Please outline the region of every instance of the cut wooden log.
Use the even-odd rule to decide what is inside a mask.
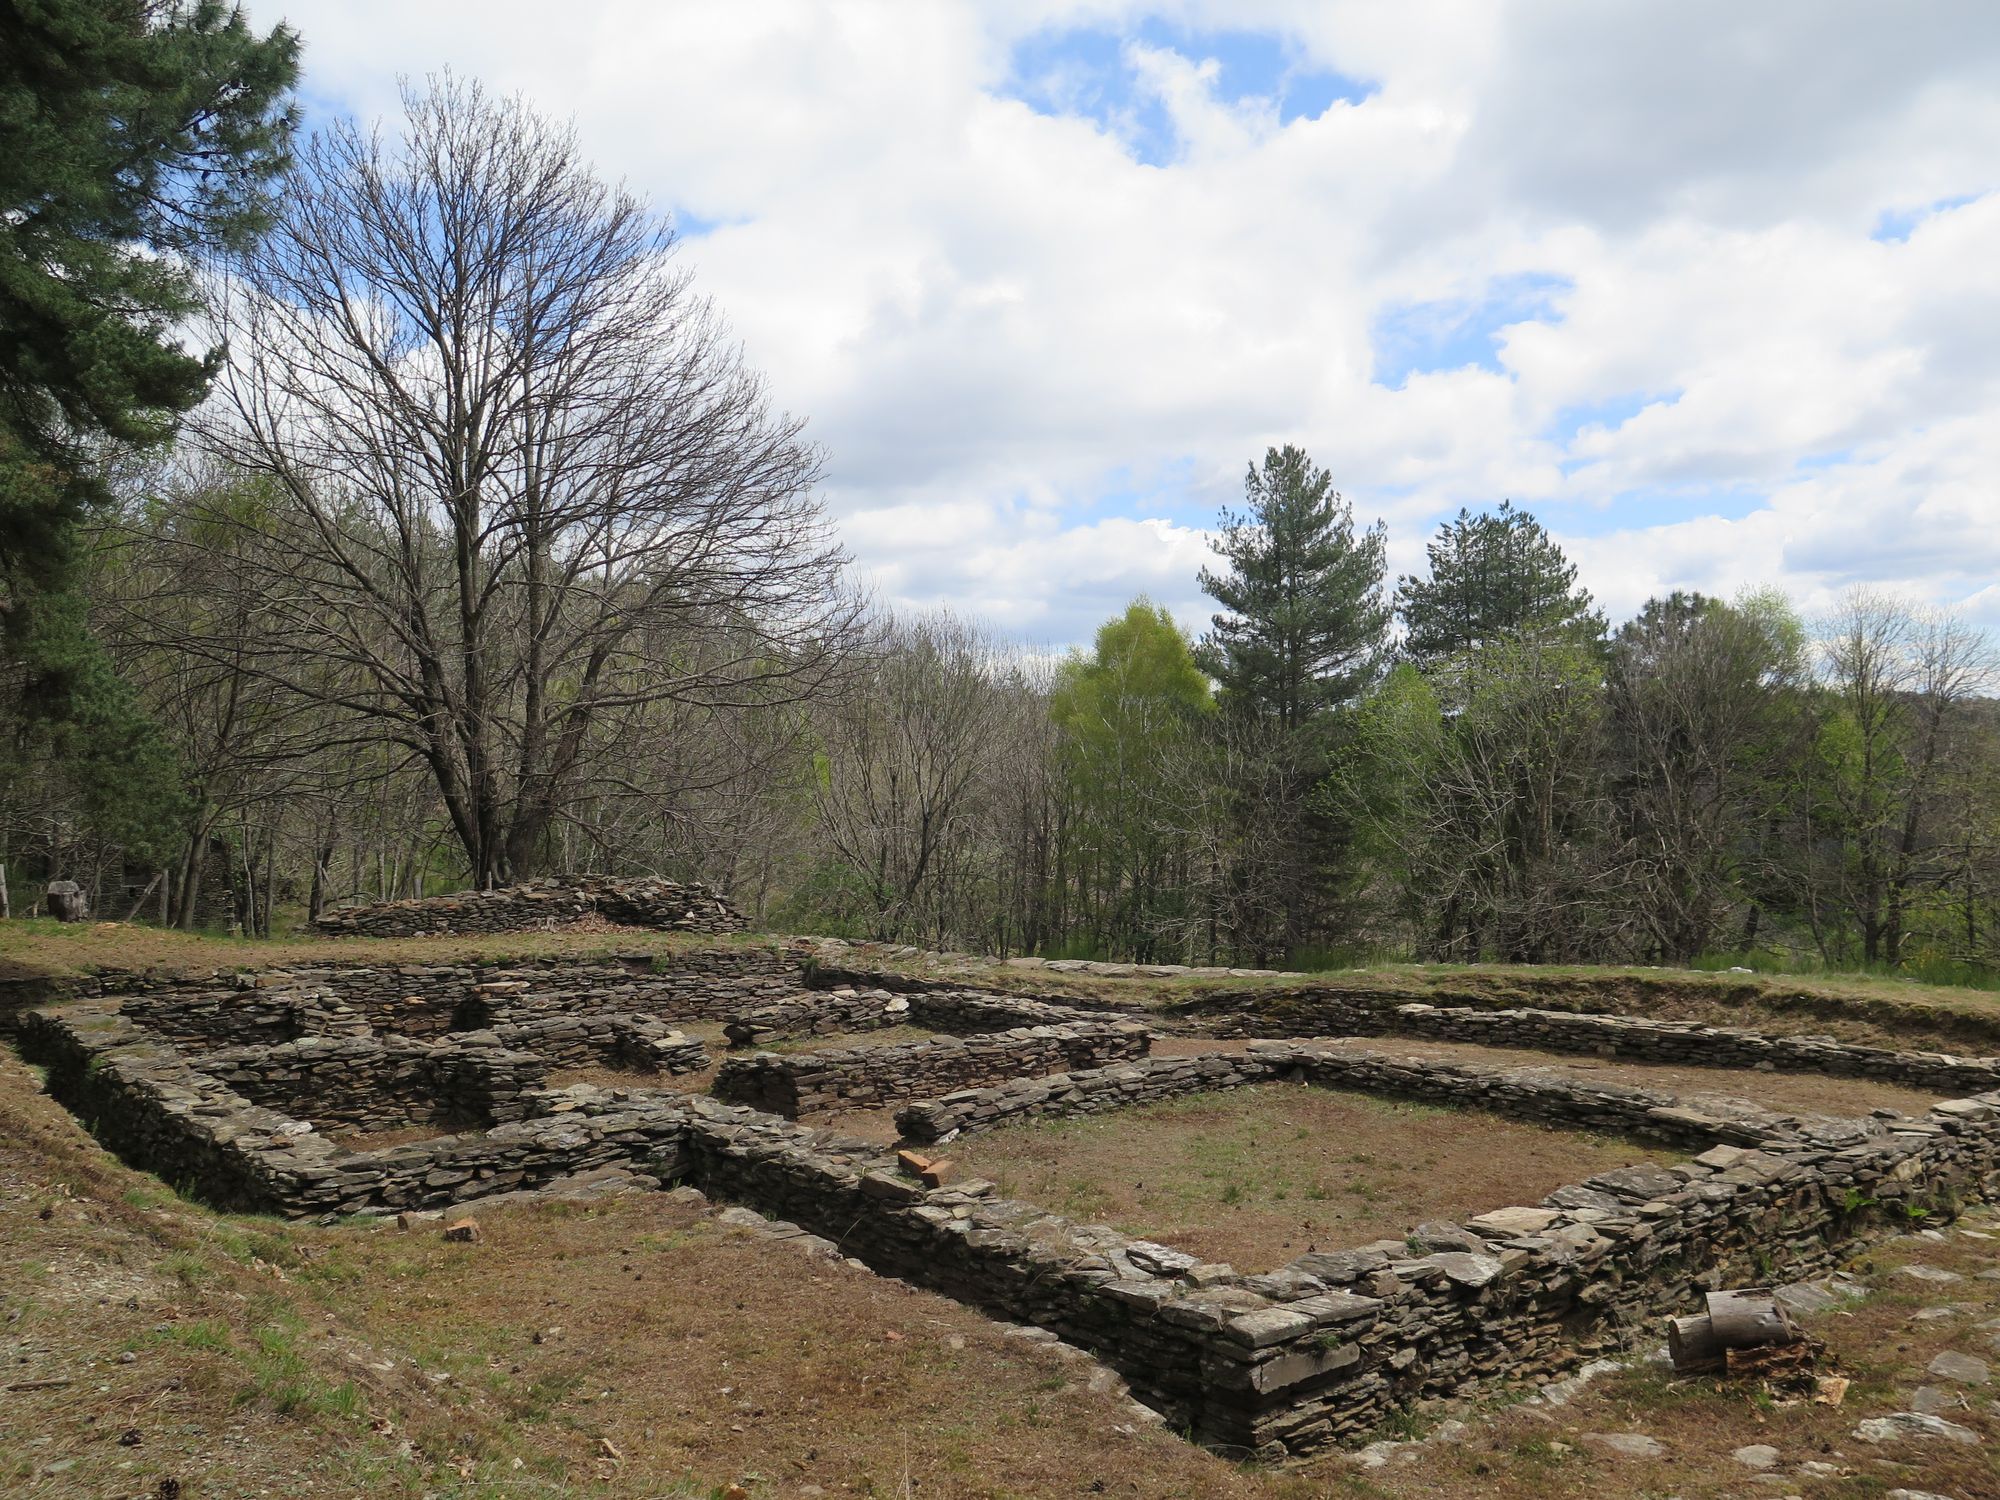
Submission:
[[[1739,1290],[1709,1292],[1706,1297],[1707,1313],[1719,1344],[1725,1348],[1752,1348],[1797,1342],[1803,1335],[1788,1314],[1777,1304],[1769,1288],[1752,1288]]]
[[[1756,1360],[1737,1360],[1733,1352],[1783,1348],[1803,1344],[1804,1333],[1764,1287],[1708,1292],[1705,1313],[1670,1319],[1668,1327],[1669,1351],[1675,1370],[1683,1372],[1728,1368],[1732,1372],[1755,1365]]]
[[[1724,1350],[1716,1339],[1710,1318],[1705,1313],[1669,1319],[1668,1346],[1673,1368],[1682,1373],[1719,1368],[1724,1364]]]

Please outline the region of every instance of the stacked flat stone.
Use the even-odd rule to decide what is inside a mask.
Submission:
[[[1754,1068],[1870,1078],[1945,1093],[1983,1092],[2000,1086],[2000,1059],[1900,1050],[1837,1041],[1831,1037],[1773,1035],[1749,1029],[1615,1015],[1519,1008],[1445,1007],[1365,993],[1330,993],[1302,990],[1267,995],[1243,994],[1232,998],[1242,1009],[1213,1014],[1214,1001],[1182,1012],[1182,1018],[1200,1021],[1206,1034],[1232,1037],[1394,1035],[1708,1067]]]
[[[431,1037],[508,1022],[515,1011],[642,1014],[668,1021],[720,1020],[799,991],[797,962],[774,945],[696,949],[668,954],[635,953],[588,960],[550,959],[381,964],[324,963],[245,974],[168,975],[107,972],[70,988],[77,998],[112,996],[146,1028],[192,1047],[297,1039],[305,1035],[392,1033]]]
[[[975,1034],[1025,1026],[1093,1023],[1104,1018],[1101,1012],[981,991],[921,990],[906,996],[884,988],[860,989],[841,987],[828,992],[807,992],[773,1004],[745,1010],[724,1027],[731,1046],[758,1046],[777,1040],[865,1031],[907,1023],[950,1034]]]
[[[842,1110],[879,1107],[925,1096],[942,1087],[986,1082],[1143,1056],[1151,1045],[1151,1031],[1136,1022],[1114,1021],[1026,1028],[877,1047],[854,1047],[786,1055],[764,1052],[724,1061],[712,1087],[717,1098],[792,1118]]]
[[[386,902],[356,902],[329,908],[313,923],[315,930],[326,936],[401,937],[495,933],[561,927],[595,915],[620,924],[669,931],[717,934],[742,931],[748,923],[723,895],[698,882],[679,882],[656,877],[615,877],[603,875],[566,875],[542,878],[507,887]]]
[[[451,1033],[451,1042],[460,1047],[495,1047],[536,1054],[551,1065],[607,1067],[678,1074],[705,1068],[710,1060],[702,1043],[650,1016],[615,1013],[560,1012],[478,1030]]]

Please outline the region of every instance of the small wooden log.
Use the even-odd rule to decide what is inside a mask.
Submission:
[[[1749,1288],[1740,1290],[1711,1292],[1706,1295],[1707,1312],[1716,1340],[1724,1349],[1764,1347],[1798,1342],[1803,1335],[1787,1313],[1777,1305],[1769,1290],[1764,1288]]]
[[[1716,1339],[1710,1318],[1705,1314],[1670,1318],[1668,1326],[1668,1346],[1674,1370],[1682,1373],[1720,1368],[1724,1362],[1724,1350]]]

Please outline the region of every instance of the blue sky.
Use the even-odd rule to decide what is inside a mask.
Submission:
[[[293,19],[304,33],[312,114],[393,112],[396,80],[450,66],[574,123],[590,157],[676,215],[698,288],[717,302],[780,406],[805,415],[827,455],[824,495],[865,579],[894,606],[963,608],[1024,641],[1079,642],[1141,591],[1200,625],[1208,530],[1267,445],[1297,442],[1329,469],[1362,523],[1387,522],[1392,573],[1420,567],[1424,541],[1444,516],[1510,499],[1550,524],[1615,617],[1672,588],[1784,587],[1810,615],[1857,581],[2000,623],[2000,391],[2000,7],[1977,0],[1579,7],[1567,0],[1174,0],[1170,3],[776,0],[754,5],[599,0],[554,27],[526,0],[251,0],[253,20]]]
[[[1122,141],[1136,162],[1157,168],[1171,165],[1185,145],[1163,100],[1147,88],[1132,59],[1141,51],[1168,52],[1214,67],[1213,94],[1226,105],[1269,105],[1280,125],[1317,118],[1338,101],[1359,105],[1376,90],[1368,81],[1344,75],[1309,58],[1295,40],[1276,30],[1199,29],[1157,16],[1141,15],[1121,25],[1053,25],[1015,40],[1009,54],[1007,77],[997,93],[1023,102],[1041,114],[1086,118]]]

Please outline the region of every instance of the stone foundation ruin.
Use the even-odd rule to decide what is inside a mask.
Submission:
[[[1287,1030],[1450,1037],[1559,1051],[1866,1075],[1957,1094],[1918,1114],[1825,1119],[1590,1080],[1558,1071],[1415,1059],[1273,1034],[1254,1001],[1203,1026],[1259,1036],[1246,1047],[1152,1056],[1153,1018],[860,975],[808,975],[783,948],[748,944],[667,955],[513,965],[312,965],[247,978],[133,981],[23,1018],[22,1050],[48,1069],[48,1087],[127,1159],[224,1206],[316,1218],[458,1205],[614,1165],[661,1184],[683,1183],[797,1223],[873,1267],[1060,1336],[1122,1372],[1136,1395],[1204,1443],[1268,1459],[1360,1435],[1409,1403],[1557,1373],[1649,1334],[1658,1318],[1696,1306],[1703,1288],[1824,1270],[1848,1241],[2000,1192],[2000,1063],[1611,1017],[1400,1006],[1328,1010]],[[1403,1238],[1308,1252],[1277,1268],[1247,1273],[1100,1225],[1079,1224],[971,1180],[929,1188],[900,1169],[895,1148],[814,1129],[786,1115],[891,1107],[905,1141],[932,1142],[1038,1115],[1095,1114],[1218,1089],[1318,1087],[1469,1106],[1539,1122],[1697,1153],[1682,1165],[1625,1167],[1460,1223],[1422,1222]],[[711,1095],[675,1087],[676,1074],[707,1066],[711,1048],[684,1025],[732,1043]],[[575,1065],[617,1069],[613,1085],[550,1086],[551,1072]],[[449,1133],[370,1149],[367,1133],[407,1126]],[[867,1046],[865,1033],[894,1026],[934,1032],[919,1042]],[[832,1049],[770,1053],[755,1048],[827,1037],[856,1039]]]

